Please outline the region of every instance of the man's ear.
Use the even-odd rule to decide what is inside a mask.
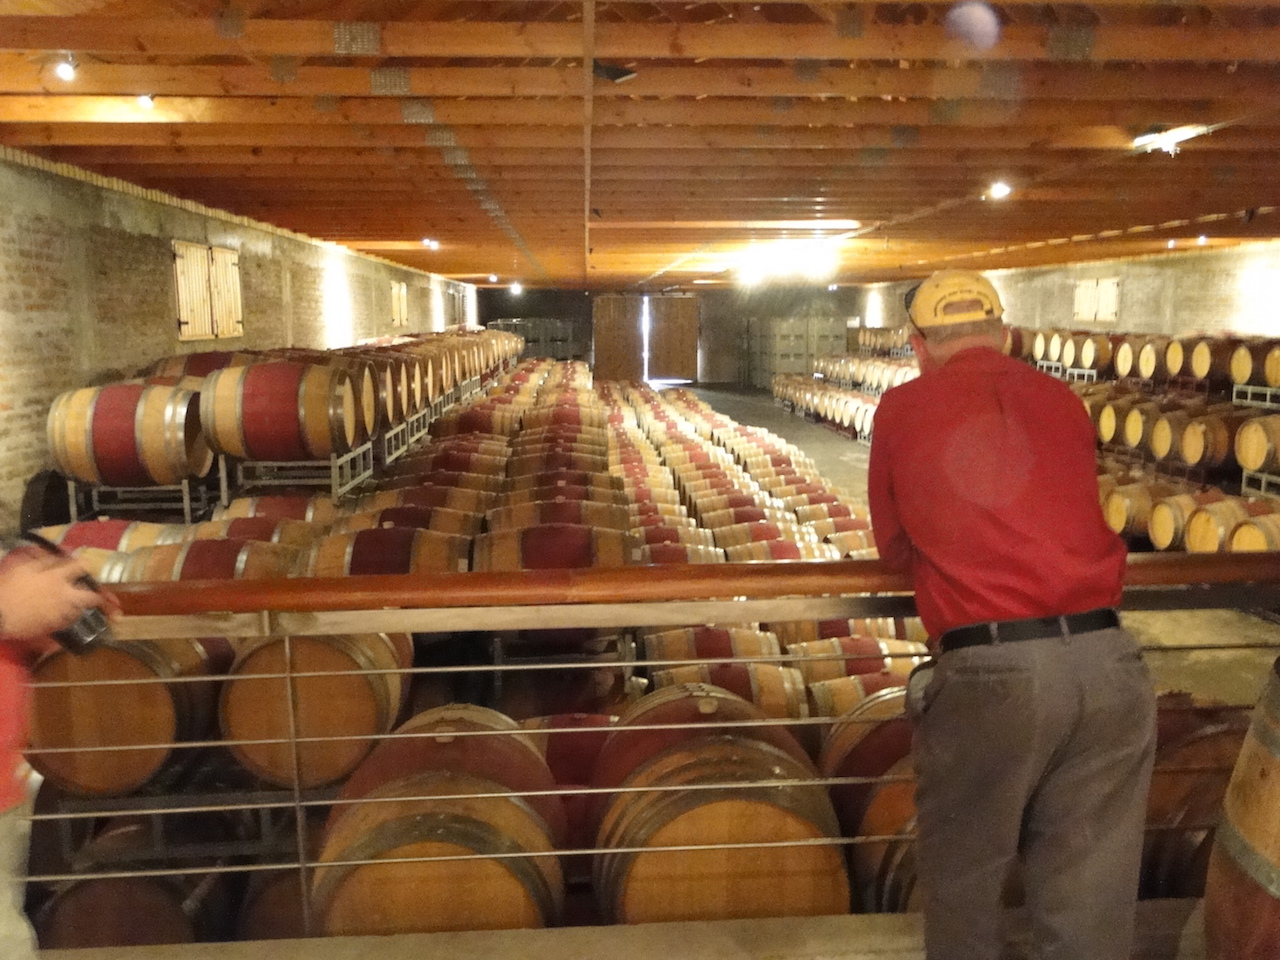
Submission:
[[[928,351],[928,346],[923,336],[917,332],[913,332],[909,334],[909,341],[918,360],[922,371],[931,369],[932,363],[932,359]]]

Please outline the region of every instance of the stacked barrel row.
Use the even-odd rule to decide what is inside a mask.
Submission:
[[[348,453],[371,437],[421,412],[449,393],[461,379],[497,369],[519,354],[523,342],[513,334],[483,331],[470,334],[424,335],[330,351],[293,348],[256,352],[200,352],[161,359],[132,380],[69,391],[56,398],[47,417],[47,438],[53,463],[62,474],[87,483],[119,487],[173,485],[209,474],[215,453],[257,461],[314,461]]]
[[[1127,384],[1111,383],[1072,384],[1094,421],[1100,442],[1118,444],[1150,455],[1157,461],[1180,464],[1217,473],[1241,467],[1255,471],[1280,468],[1277,455],[1280,419],[1265,408],[1209,399],[1203,395],[1183,393],[1148,394]]]
[[[1179,337],[1151,334],[1100,334],[1095,331],[1076,331],[1052,329],[1034,332],[1030,357],[1071,367],[1098,370],[1100,377],[1137,378],[1159,383],[1178,377],[1202,381],[1213,387],[1244,385],[1280,387],[1280,339],[1261,337],[1245,337],[1232,335]]]

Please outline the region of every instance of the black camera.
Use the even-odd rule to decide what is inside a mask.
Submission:
[[[68,627],[52,633],[52,637],[68,652],[78,655],[84,655],[101,641],[110,638],[109,622],[99,607],[87,608],[76,621]],[[67,556],[61,548],[38,534],[28,532],[22,535],[22,539],[58,556]],[[75,581],[78,585],[94,591],[100,591],[101,585],[91,576],[85,573]]]

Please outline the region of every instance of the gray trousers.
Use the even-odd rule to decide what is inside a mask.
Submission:
[[[23,910],[23,906],[29,835],[29,807],[24,805],[0,813],[0,884],[5,888],[0,891],[0,956],[7,960],[36,960],[36,946],[33,932]]]
[[[1155,735],[1155,697],[1148,671],[1131,636],[1120,628],[1070,636],[965,648],[942,655],[925,692],[915,728],[913,756],[917,776],[918,870],[923,897],[927,960],[996,960],[1002,955],[1002,892],[1012,865],[1021,854],[1033,960],[1129,960]]]

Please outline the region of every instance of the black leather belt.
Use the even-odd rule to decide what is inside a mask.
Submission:
[[[1063,636],[1119,627],[1119,616],[1113,608],[1102,608],[1086,612],[1062,616],[989,622],[958,628],[946,632],[940,637],[939,648],[942,653],[974,645],[996,644]]]

